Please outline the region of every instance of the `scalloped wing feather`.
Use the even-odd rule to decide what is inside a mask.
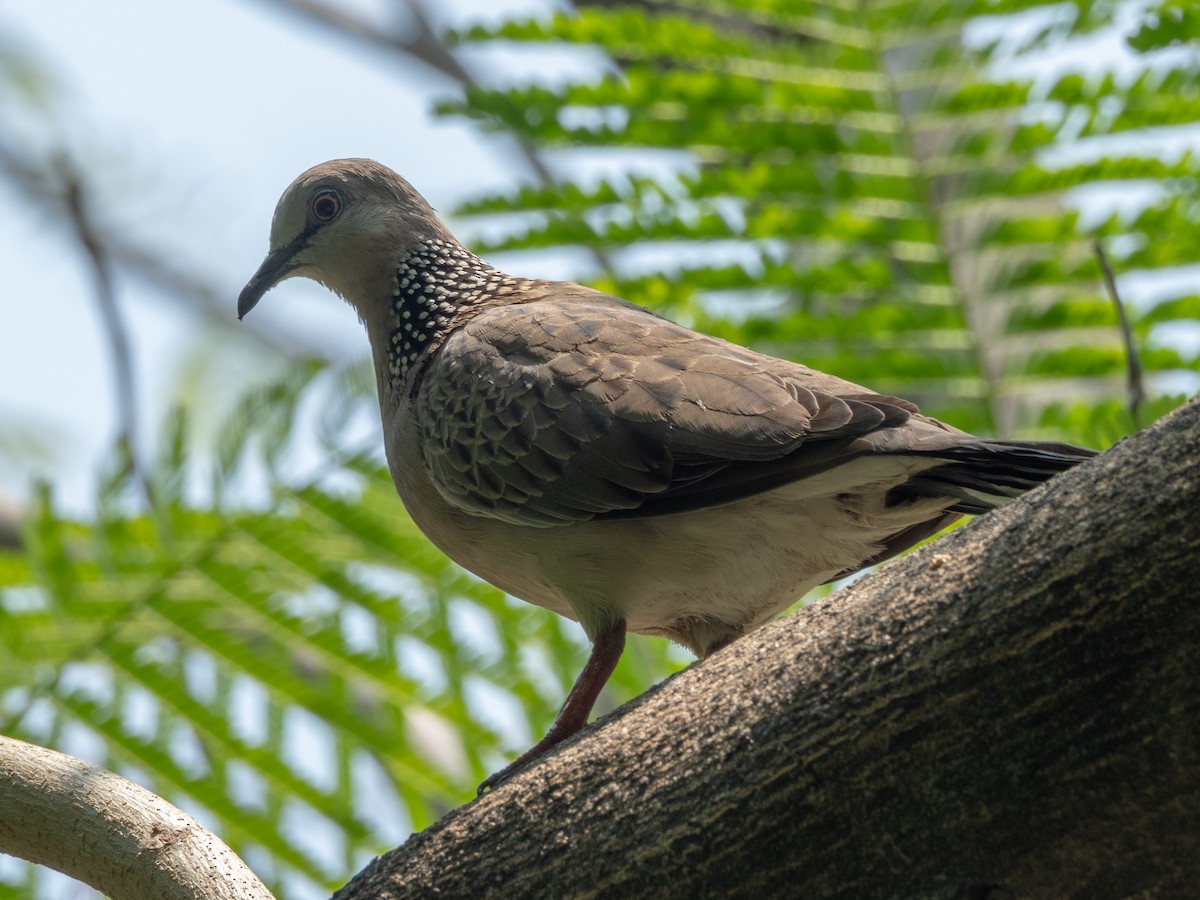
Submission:
[[[527,525],[554,525],[602,517],[659,514],[723,503],[819,472],[871,450],[861,437],[907,424],[917,408],[906,401],[875,394],[857,385],[684,328],[626,302],[574,285],[544,283],[546,290],[537,301],[492,307],[449,335],[420,377],[417,411],[424,465],[443,498],[465,511]]]

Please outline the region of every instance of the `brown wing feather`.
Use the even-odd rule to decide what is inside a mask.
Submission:
[[[573,285],[563,285],[536,302],[493,307],[450,335],[421,378],[417,408],[425,465],[444,498],[465,510],[522,524],[552,525],[600,517],[660,514],[728,502],[828,468],[872,449],[860,437],[905,424],[917,409],[909,402],[872,393],[862,387],[686,329],[623,301]]]

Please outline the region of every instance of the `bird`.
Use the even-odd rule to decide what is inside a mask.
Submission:
[[[268,255],[237,298],[239,320],[273,287],[289,277],[311,278],[347,301],[365,326],[375,369],[385,452],[396,490],[413,521],[447,557],[509,594],[579,622],[593,648],[545,737],[479,786],[480,793],[496,788],[585,725],[622,653],[628,631],[663,636],[704,658],[777,615],[812,588],[888,559],[941,530],[960,516],[985,513],[1096,453],[1062,443],[983,439],[922,414],[914,403],[684,327],[633,303],[578,284],[510,275],[486,263],[457,240],[408,180],[370,159],[339,159],[307,169],[285,190],[273,214]]]

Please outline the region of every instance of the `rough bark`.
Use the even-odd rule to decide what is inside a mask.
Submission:
[[[0,736],[0,851],[59,870],[117,900],[273,900],[272,894],[230,849],[202,825],[165,800],[111,772],[59,752]]]
[[[1018,501],[745,638],[627,705],[503,787],[448,816],[371,865],[336,895],[337,900],[436,897],[1066,897],[1191,896],[1200,880],[1200,405],[1196,400],[1144,432]]]

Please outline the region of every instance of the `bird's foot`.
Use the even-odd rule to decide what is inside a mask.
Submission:
[[[625,643],[626,625],[625,620],[619,620],[597,635],[587,663],[574,684],[562,708],[546,734],[540,741],[510,764],[480,784],[477,795],[493,790],[558,744],[584,728],[595,701],[619,660]]]
[[[477,789],[477,796],[481,796],[485,793],[492,791],[528,766],[557,744],[569,737],[572,732],[556,735],[553,727],[542,740],[515,760],[483,781]]]

